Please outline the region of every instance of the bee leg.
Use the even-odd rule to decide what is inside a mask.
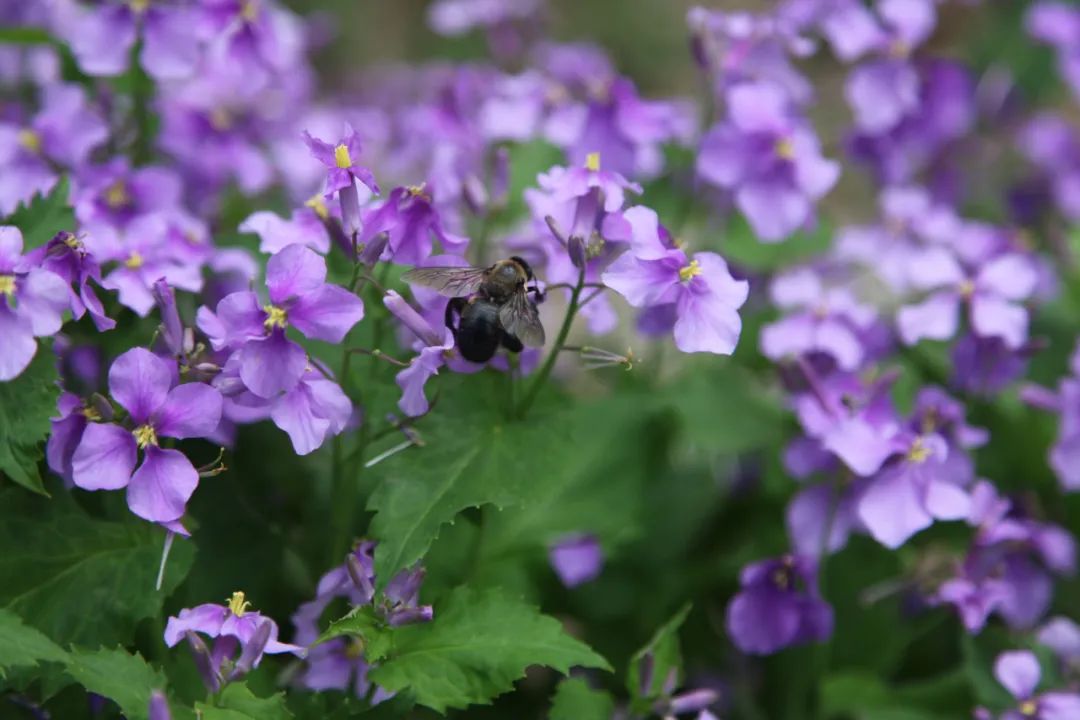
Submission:
[[[456,297],[449,300],[446,307],[444,315],[444,325],[451,330],[456,340],[458,328],[454,321],[454,314],[456,313],[459,319],[463,310],[467,304],[466,298]]]
[[[504,331],[501,331],[501,343],[509,352],[518,353],[523,352],[524,346],[520,339],[513,335]]]

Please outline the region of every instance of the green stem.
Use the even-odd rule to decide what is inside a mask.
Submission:
[[[150,108],[154,90],[153,82],[139,64],[139,58],[142,48],[142,42],[136,44],[132,51],[130,76],[131,80],[132,102],[132,113],[136,133],[132,150],[133,163],[138,166],[150,161],[152,154],[152,119]]]
[[[529,388],[518,408],[517,414],[519,418],[523,418],[531,407],[543,386],[547,381],[553,369],[555,363],[566,341],[574,319],[580,306],[581,294],[585,285],[585,268],[584,263],[579,272],[578,280],[573,289],[564,319],[553,347],[536,377]]]

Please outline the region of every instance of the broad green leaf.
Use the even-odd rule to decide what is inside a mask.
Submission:
[[[42,446],[51,428],[49,418],[56,412],[56,400],[60,390],[56,385],[57,375],[55,359],[49,350],[39,344],[38,352],[26,370],[16,378],[7,382],[0,382],[0,472],[16,483],[39,494],[46,495],[37,465],[43,456]]]
[[[376,662],[384,658],[390,647],[392,630],[383,620],[376,615],[374,608],[370,604],[355,608],[343,617],[331,623],[329,627],[318,639],[319,643],[343,636],[353,637],[362,645],[365,659],[369,662]]]
[[[113,700],[129,720],[143,720],[147,718],[151,692],[156,689],[163,689],[166,683],[164,675],[160,671],[153,668],[138,654],[132,655],[121,648],[109,649],[102,648],[94,651],[77,649],[71,651],[67,667],[68,674],[89,691]]]
[[[723,233],[720,250],[728,262],[749,270],[766,272],[792,266],[822,253],[829,247],[831,236],[830,229],[823,224],[811,233],[799,232],[783,242],[769,243],[760,241],[743,218],[739,215],[732,222],[726,233]]]
[[[60,178],[48,194],[36,194],[28,204],[21,205],[3,221],[3,225],[13,225],[19,228],[23,235],[24,243],[24,252],[43,246],[58,232],[66,230],[73,231],[76,225],[73,211],[68,202],[70,189],[68,178],[65,176]]]
[[[23,45],[38,45],[51,43],[53,40],[49,33],[43,29],[35,27],[21,26],[13,26],[11,27],[0,27],[0,44]]]
[[[631,659],[627,675],[627,687],[632,698],[645,702],[636,704],[644,706],[661,695],[669,677],[674,674],[675,686],[681,685],[682,673],[682,663],[678,632],[690,611],[690,604],[686,604],[670,619],[659,628],[647,644],[636,652]],[[645,658],[651,654],[651,668]]]
[[[8,668],[23,667],[34,667],[40,662],[64,662],[67,658],[67,653],[36,629],[26,626],[18,616],[8,610],[0,609],[0,677],[4,677],[5,672]]]
[[[589,462],[608,447],[607,442],[618,426],[597,422],[598,418],[586,405],[555,412],[537,413],[522,421],[507,421],[490,410],[463,407],[448,401],[449,411],[432,416],[425,425],[425,445],[399,454],[380,464],[382,480],[367,506],[376,513],[369,532],[379,543],[374,554],[377,583],[383,587],[397,571],[420,561],[443,526],[465,508],[493,505],[500,509],[544,497],[546,482],[560,482],[560,478]],[[488,386],[477,378],[470,378],[478,395]]]
[[[154,589],[165,533],[162,529],[131,516],[123,522],[100,521],[85,514],[65,492],[57,492],[52,500],[11,489],[0,493],[0,606],[5,606],[61,645],[72,643],[89,646],[105,643],[130,643],[139,620],[160,616],[163,600],[180,584],[192,565],[195,549],[190,541],[179,539],[174,543],[160,592]]]
[[[527,667],[535,665],[549,666],[563,673],[576,666],[610,669],[606,661],[583,643],[568,635],[556,619],[541,614],[536,608],[497,590],[479,591],[461,586],[435,607],[435,619],[429,623],[406,626],[395,629],[391,651],[384,663],[370,672],[371,679],[385,689],[395,692],[409,692],[417,702],[443,713],[447,708],[463,708],[471,704],[487,703],[496,696],[512,689],[514,681],[523,677]]]
[[[607,691],[592,689],[582,678],[569,678],[562,681],[557,688],[549,715],[549,720],[611,720],[614,712],[614,701]]]
[[[286,706],[284,693],[279,693],[267,698],[258,698],[242,683],[232,683],[227,686],[213,705],[200,703],[195,706],[203,720],[289,720],[293,716]]]

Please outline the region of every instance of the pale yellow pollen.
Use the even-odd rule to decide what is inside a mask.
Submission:
[[[961,297],[965,299],[969,299],[974,294],[975,288],[973,281],[966,279],[959,283],[957,290]]]
[[[16,285],[15,278],[13,275],[0,275],[0,295],[12,296],[14,294]]]
[[[129,0],[129,6],[134,13],[139,14],[146,11],[150,5],[150,0]]]
[[[117,180],[105,190],[105,202],[111,208],[116,209],[124,207],[130,203],[130,198],[125,184],[123,180]]]
[[[701,274],[701,270],[699,261],[695,259],[679,270],[679,277],[681,282],[688,282],[693,278]]]
[[[65,245],[72,249],[78,249],[82,247],[82,244],[78,237],[72,233],[66,232],[63,237],[63,241]]]
[[[227,601],[229,611],[236,617],[243,617],[252,603],[245,600],[245,594],[241,591],[234,591],[231,596]]]
[[[1038,711],[1038,706],[1036,702],[1030,699],[1022,702],[1019,706],[1019,710],[1022,715],[1030,717],[1035,717]]]
[[[421,198],[431,203],[431,196],[426,191],[426,183],[423,184],[408,186],[407,190],[412,196]]]
[[[905,59],[911,54],[911,46],[902,39],[896,38],[889,44],[888,53],[891,57],[898,59]]]
[[[35,131],[31,129],[20,129],[17,134],[18,144],[31,153],[36,154],[40,153],[42,148],[42,140],[40,135]]]
[[[781,138],[775,142],[775,152],[778,157],[784,160],[789,161],[794,160],[795,156],[795,148],[793,142],[788,138]]]
[[[252,22],[256,20],[258,16],[258,6],[256,0],[245,0],[241,8],[241,15],[242,19],[248,22]]]
[[[287,324],[287,313],[285,309],[269,304],[268,304],[262,307],[267,316],[264,321],[264,325],[267,329],[280,328],[285,328]]]
[[[97,421],[101,420],[101,415],[95,408],[91,407],[86,407],[81,410],[81,414],[88,420],[93,421]]]
[[[587,154],[585,164],[586,169],[590,171],[596,172],[600,170],[600,152],[592,152]]]
[[[779,589],[784,590],[788,589],[790,584],[788,573],[783,569],[778,569],[773,572],[771,577],[773,582]]]
[[[144,259],[138,251],[132,251],[124,263],[125,267],[132,269],[139,269],[144,263]]]
[[[335,147],[334,153],[335,163],[338,168],[347,169],[351,167],[353,163],[348,149],[345,144],[340,144]]]
[[[313,210],[320,219],[325,220],[329,218],[329,211],[322,195],[316,194],[305,202],[305,206]]]
[[[157,446],[158,442],[155,430],[151,425],[145,424],[136,428],[132,433],[136,440],[137,444],[140,449],[150,446]]]
[[[917,437],[912,444],[907,453],[906,457],[909,462],[916,464],[920,464],[926,461],[932,453],[932,450],[924,444],[921,437]]]
[[[221,107],[216,107],[209,112],[208,119],[212,128],[217,131],[222,132],[229,130],[233,124],[233,117],[229,110]]]

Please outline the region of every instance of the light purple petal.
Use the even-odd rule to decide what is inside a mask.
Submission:
[[[88,490],[114,490],[127,486],[130,480],[137,461],[137,447],[135,439],[130,432],[114,424],[89,423],[83,433],[82,438],[72,458],[72,479],[76,486]]]
[[[1026,299],[1034,292],[1038,284],[1038,272],[1032,260],[1024,256],[1016,254],[1009,254],[995,258],[982,267],[976,280],[976,287],[981,291],[987,291],[1009,300],[1018,301]]]
[[[1038,704],[1039,720],[1074,720],[1080,717],[1080,695],[1074,693],[1058,692],[1048,692],[1039,697]]]
[[[596,578],[603,569],[603,553],[598,539],[592,535],[581,535],[560,540],[549,549],[549,561],[564,586],[572,588]]]
[[[939,480],[930,482],[927,487],[923,501],[926,509],[933,517],[939,520],[966,520],[971,512],[971,498],[965,490],[952,482]]]
[[[757,654],[770,654],[791,643],[798,632],[801,621],[800,613],[794,603],[778,599],[778,592],[766,588],[752,587],[744,590],[735,596],[727,608],[726,623],[728,634],[739,649],[746,653]]]
[[[63,323],[62,316],[64,311],[69,308],[70,296],[69,286],[58,274],[42,269],[33,269],[21,280],[22,286],[18,295],[19,302],[18,313],[30,320],[34,334],[38,336],[49,336],[59,331]]]
[[[1040,666],[1034,654],[1029,651],[1010,651],[999,654],[994,665],[994,675],[1003,686],[1017,699],[1024,700],[1032,696],[1039,682],[1041,675]]]
[[[765,242],[774,242],[784,239],[802,226],[810,218],[811,206],[809,200],[796,189],[782,181],[756,181],[742,186],[736,192],[736,204],[741,212],[745,215],[759,239]]]
[[[0,299],[0,335],[3,339],[0,349],[0,382],[12,380],[23,372],[30,363],[36,353],[37,345],[29,321],[19,318],[7,307],[4,301]]]
[[[946,340],[955,336],[959,320],[959,297],[951,292],[934,293],[921,303],[901,307],[897,312],[897,324],[900,337],[906,345],[913,345],[923,339]]]
[[[86,74],[110,76],[121,74],[128,66],[129,55],[136,38],[135,20],[127,8],[112,5],[85,12],[74,25],[68,39],[81,68]]]
[[[851,526],[850,508],[833,507],[837,504],[845,503],[844,499],[838,497],[829,485],[823,484],[801,490],[789,503],[786,514],[786,523],[789,537],[795,550],[801,555],[816,558],[820,555],[823,547],[827,553],[833,553],[843,548],[847,541]],[[827,545],[823,542],[826,528],[831,519]]]
[[[697,173],[705,180],[720,187],[731,188],[739,184],[751,172],[757,158],[744,135],[732,126],[720,125],[710,130],[703,138],[696,162]]]
[[[220,423],[223,401],[220,393],[212,387],[196,382],[176,386],[168,394],[163,404],[156,413],[154,424],[158,434],[179,439],[208,437],[215,431]]]
[[[289,311],[289,323],[307,337],[334,343],[340,343],[356,323],[364,317],[364,307],[360,298],[353,293],[341,287],[333,285],[324,285],[314,290],[299,296]]]
[[[186,632],[191,631],[202,633],[210,637],[217,637],[228,614],[228,609],[222,605],[210,604],[203,604],[193,608],[181,610],[178,616],[169,617],[164,635],[164,641],[168,647],[173,647],[184,639]]]
[[[857,474],[864,477],[876,473],[887,459],[896,452],[896,445],[878,429],[862,418],[849,418],[837,424],[827,432],[823,440],[824,447],[835,454],[850,468]]]
[[[186,503],[198,485],[198,474],[189,459],[178,450],[147,446],[144,461],[131,478],[127,493],[127,501],[132,513],[152,522],[168,522],[179,519],[184,514]]]
[[[277,330],[265,339],[248,341],[237,353],[240,366],[240,377],[246,387],[259,397],[270,398],[282,392],[287,392],[294,388],[302,375],[307,363],[307,356],[303,348],[286,338],[283,332]]]
[[[276,426],[287,433],[292,443],[295,452],[299,455],[306,455],[321,447],[330,428],[330,421],[315,411],[311,390],[306,382],[301,382],[293,389],[276,400],[271,412],[271,418]]]
[[[318,289],[326,282],[326,260],[309,248],[299,244],[292,244],[273,256],[267,263],[266,280],[271,300],[275,303],[282,303],[290,298],[301,297]]]
[[[679,280],[678,270],[679,262],[676,258],[682,255],[681,251],[668,251],[673,260],[640,260],[631,253],[625,253],[616,259],[602,274],[602,280],[608,286],[625,297],[632,306],[643,307],[657,303]]]
[[[677,318],[674,328],[674,338],[676,346],[683,352],[707,352],[730,355],[736,347],[741,331],[741,319],[735,308],[721,297],[710,293],[698,294],[691,292],[682,292],[677,302]]]
[[[764,132],[782,133],[786,131],[788,122],[786,111],[788,98],[777,85],[765,83],[739,84],[728,93],[727,98],[730,116],[736,127],[745,132],[753,133]]]
[[[145,423],[156,410],[163,404],[172,384],[173,378],[173,369],[168,361],[143,348],[133,348],[117,358],[110,368],[108,377],[110,393],[115,400],[128,411],[136,424]]]
[[[885,472],[871,483],[858,502],[857,512],[860,519],[874,538],[890,549],[899,548],[911,536],[931,525],[932,519],[924,507],[916,487],[907,473],[901,471]]]
[[[1028,333],[1028,313],[1022,306],[993,296],[978,294],[971,300],[971,322],[975,333],[982,337],[999,337],[1009,349],[1015,350],[1021,347],[1026,341]]]
[[[220,336],[218,340],[226,345],[236,345],[251,339],[260,338],[266,334],[265,322],[266,314],[261,308],[257,295],[252,292],[236,292],[228,295],[218,303],[216,314],[217,325],[209,316],[204,319],[210,324],[206,327],[199,326],[212,337],[220,329]]]
[[[151,76],[160,80],[168,80],[186,77],[193,72],[200,57],[200,47],[193,32],[194,18],[183,9],[159,9],[148,14],[144,24],[143,47],[141,57],[142,64]]]

